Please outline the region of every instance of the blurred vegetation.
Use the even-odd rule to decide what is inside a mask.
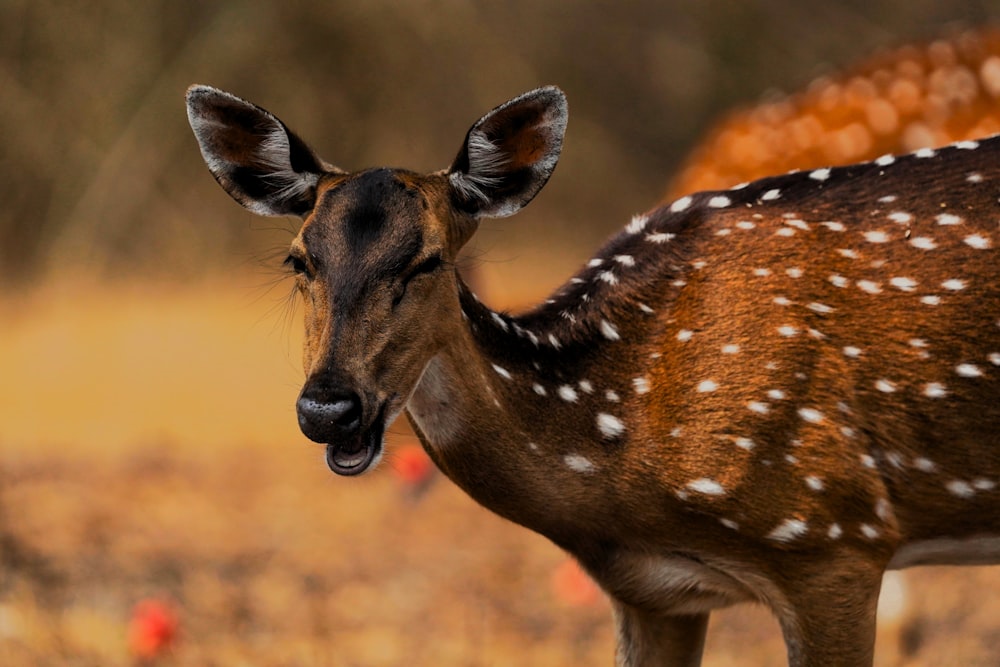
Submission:
[[[566,90],[572,107],[568,140],[557,176],[536,204],[513,225],[539,244],[572,234],[574,242],[591,247],[630,215],[654,204],[679,161],[707,125],[723,110],[758,99],[771,88],[795,89],[823,71],[877,49],[989,21],[1000,13],[1000,0],[873,0],[815,4],[794,0],[544,1],[476,2],[472,0],[227,2],[173,1],[80,3],[67,0],[2,0],[0,10],[0,282],[32,281],[57,268],[85,266],[112,279],[130,277],[138,270],[174,277],[196,276],[208,268],[228,268],[284,243],[294,221],[260,221],[241,211],[218,190],[202,164],[183,114],[183,92],[193,82],[217,85],[275,111],[331,161],[349,169],[384,163],[429,170],[446,166],[468,126],[487,109],[531,87],[554,82]]]

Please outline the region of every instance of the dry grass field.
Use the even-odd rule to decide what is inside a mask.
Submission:
[[[360,480],[337,479],[324,466],[321,450],[298,434],[292,407],[298,384],[297,321],[284,324],[278,292],[265,293],[250,276],[169,288],[151,284],[123,289],[65,278],[25,299],[6,298],[0,305],[0,451],[0,665],[43,665],[470,666],[611,664],[613,631],[606,602],[565,588],[565,556],[545,540],[487,513],[444,479],[436,479],[425,494],[414,493],[395,472],[408,439],[403,428],[396,427],[385,466]],[[894,582],[879,637],[879,666],[1000,665],[1000,569],[913,570]],[[763,609],[741,607],[717,615],[710,632],[705,665],[784,665],[784,651],[776,624]],[[178,618],[177,638],[153,657],[140,657],[130,645],[129,621],[137,602],[162,599]],[[538,296],[523,286],[520,293],[491,294],[493,302],[519,303]]]

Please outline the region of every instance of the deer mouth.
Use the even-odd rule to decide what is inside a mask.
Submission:
[[[384,418],[385,406],[383,405],[373,422],[368,428],[361,431],[354,437],[337,443],[327,443],[326,448],[326,463],[331,471],[342,476],[353,476],[361,474],[373,466],[382,455],[385,422]]]

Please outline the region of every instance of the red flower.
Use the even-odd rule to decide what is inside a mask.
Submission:
[[[567,559],[554,570],[551,577],[551,588],[556,598],[562,602],[571,606],[590,606],[598,603],[602,598],[602,593],[600,589],[594,582],[582,569],[574,559]]]
[[[179,625],[177,616],[171,605],[162,600],[146,599],[137,603],[133,610],[129,624],[128,637],[129,647],[133,656],[142,660],[152,660],[169,650],[177,638]]]

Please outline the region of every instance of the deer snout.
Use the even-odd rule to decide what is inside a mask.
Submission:
[[[343,393],[329,393],[325,396],[313,395],[303,392],[296,404],[299,425],[304,435],[315,442],[322,443],[332,443],[356,436],[361,428],[362,420],[362,405],[360,397],[355,392]]]

